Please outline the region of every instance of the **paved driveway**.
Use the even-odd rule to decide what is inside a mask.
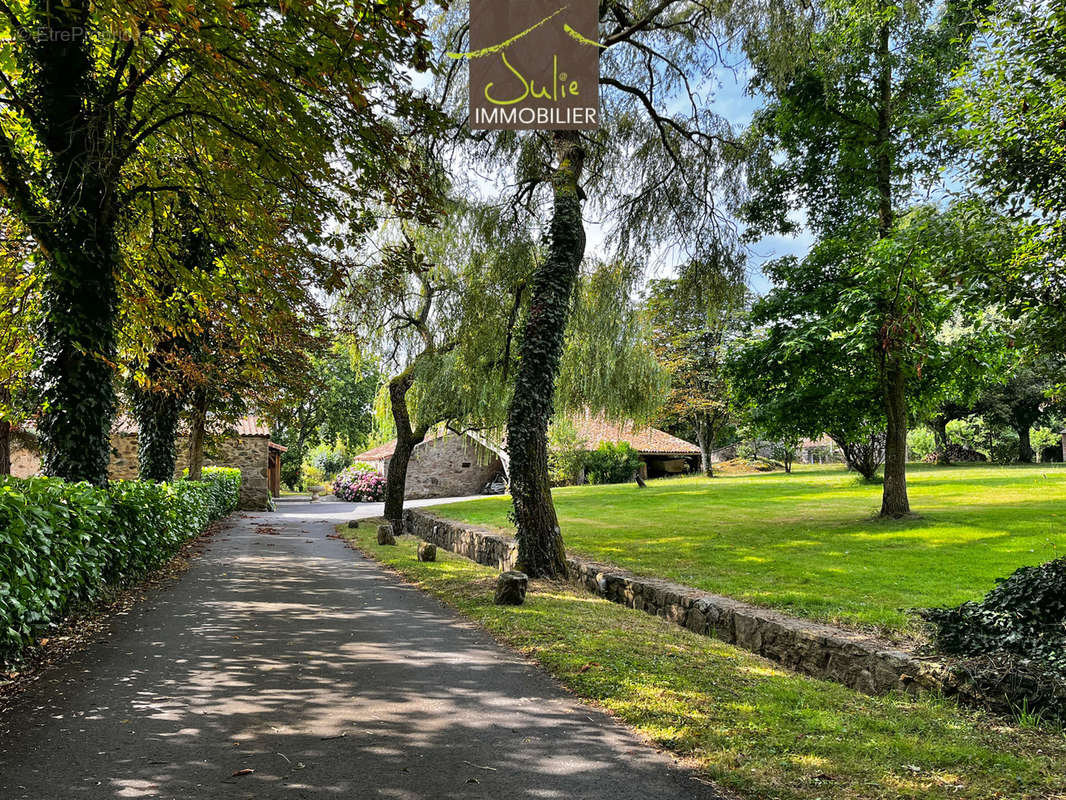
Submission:
[[[8,715],[0,739],[0,799],[65,800],[112,798],[387,798],[577,799],[715,798],[715,794],[606,716],[573,699],[540,672],[434,601],[330,537],[336,520],[374,511],[340,504],[284,502],[277,514],[234,514],[181,579],[154,591],[132,611],[115,619],[109,636],[37,682]]]

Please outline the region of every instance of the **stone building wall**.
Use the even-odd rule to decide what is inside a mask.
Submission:
[[[462,496],[480,493],[483,486],[503,469],[500,460],[495,453],[466,436],[448,435],[419,444],[414,450],[409,464],[405,487],[405,496],[409,499]]]
[[[242,476],[240,508],[246,510],[260,510],[268,508],[270,498],[268,479],[269,438],[264,436],[244,436],[229,438],[213,448],[205,448],[204,466],[222,466],[239,468]],[[112,435],[112,452],[108,478],[134,480],[139,476],[138,436],[132,432]],[[179,478],[188,466],[188,437],[180,436],[176,440],[177,454],[175,478]]]
[[[40,474],[41,466],[41,459],[39,454],[26,448],[15,441],[11,441],[10,450],[11,474],[16,477],[29,477]]]
[[[269,437],[264,436],[243,436],[227,439],[216,447],[205,452],[205,466],[235,467],[241,469],[242,479],[240,507],[246,510],[262,510],[268,508],[270,495],[268,481]],[[137,480],[139,472],[138,437],[136,433],[115,433],[111,439],[111,456],[108,472],[110,480]],[[28,477],[40,473],[40,457],[24,447],[16,445],[12,447],[12,474],[18,477]],[[175,477],[180,477],[188,465],[188,437],[177,437],[178,454]]]

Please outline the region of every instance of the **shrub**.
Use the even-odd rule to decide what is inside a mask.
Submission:
[[[587,452],[587,442],[580,437],[571,421],[564,417],[553,420],[548,432],[549,450],[549,479],[553,486],[569,485],[581,482],[586,464]]]
[[[968,658],[959,666],[967,678],[985,695],[1005,698],[1009,704],[1066,723],[1066,556],[1041,565],[1020,568],[1006,579],[998,579],[998,585],[981,600],[950,608],[926,609],[920,614],[933,625],[933,642],[941,651]]]
[[[308,454],[304,463],[319,469],[327,482],[343,470],[351,465],[352,458],[343,447],[334,448],[323,444],[312,449]]]
[[[109,586],[121,586],[166,562],[188,538],[200,533],[210,522],[236,508],[240,492],[240,470],[216,468],[205,470],[203,482],[178,481],[173,483],[115,481],[103,490],[84,483],[68,483],[58,479],[0,477],[0,661],[17,657],[19,651],[76,605],[94,599]]]
[[[356,465],[344,471],[333,480],[333,494],[337,499],[348,502],[378,502],[384,500],[385,486],[385,478],[379,474],[367,465]]]
[[[598,484],[619,483],[631,480],[635,471],[639,470],[642,462],[638,452],[628,442],[603,442],[597,449],[588,453],[586,460],[586,475],[590,483]]]
[[[304,490],[309,490],[313,487],[322,486],[325,484],[325,473],[319,468],[313,465],[308,462],[304,462],[301,473],[302,475],[302,482]]]

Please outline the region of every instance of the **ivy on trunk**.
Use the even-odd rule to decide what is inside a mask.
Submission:
[[[517,568],[531,577],[562,577],[568,574],[563,541],[549,486],[547,427],[552,416],[555,387],[572,294],[586,246],[581,207],[582,193],[579,184],[585,155],[578,134],[572,132],[555,132],[553,139],[557,162],[552,178],[553,207],[548,254],[533,277],[529,313],[521,342],[514,391],[507,419],[507,446],[510,457],[512,498],[517,529],[518,551]]]

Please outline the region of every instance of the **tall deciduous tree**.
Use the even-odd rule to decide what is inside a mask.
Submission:
[[[0,475],[9,474],[11,469],[11,443],[14,426],[26,418],[33,360],[33,342],[31,334],[37,301],[32,255],[33,245],[15,219],[0,207]]]
[[[864,333],[868,338],[867,353],[876,353],[886,425],[885,466],[881,515],[896,516],[910,512],[906,481],[907,386],[915,376],[915,363],[907,360],[915,328],[925,324],[915,316],[921,298],[908,288],[911,259],[901,236],[901,211],[910,205],[919,182],[933,180],[947,161],[946,101],[953,72],[963,63],[975,24],[971,2],[894,2],[890,0],[829,0],[776,9],[744,33],[745,48],[756,71],[751,88],[767,95],[768,105],[757,114],[750,133],[754,151],[750,168],[753,196],[746,215],[756,232],[790,232],[796,228],[794,211],[803,208],[814,231],[826,239],[861,229],[873,269],[851,274],[861,279],[848,288],[847,305],[865,306]],[[792,20],[792,37],[781,23]]]
[[[630,256],[636,265],[659,245],[674,246],[691,257],[701,258],[729,234],[721,207],[742,185],[737,169],[739,152],[728,123],[711,110],[706,93],[723,64],[718,49],[719,7],[685,0],[665,0],[655,3],[606,0],[600,4],[602,128],[594,133],[559,131],[479,137],[472,156],[514,177],[516,204],[527,209],[535,220],[544,220],[545,255],[529,285],[529,312],[523,321],[515,383],[507,424],[507,444],[511,460],[511,483],[521,568],[534,577],[566,574],[566,559],[548,477],[547,429],[555,408],[555,395],[572,298],[586,246],[584,215],[586,205],[609,221],[614,255]],[[446,25],[445,51],[464,52],[466,26]],[[442,83],[449,100],[465,100],[463,92],[448,93],[460,84],[457,67],[443,72]],[[466,7],[459,2],[454,8],[461,15]]]
[[[42,261],[41,386],[45,401],[40,421],[47,472],[64,478],[106,482],[109,434],[116,401],[112,381],[116,352],[117,279],[122,269],[118,229],[134,198],[167,188],[151,178],[154,153],[193,130],[202,181],[239,182],[244,175],[257,175],[297,196],[307,216],[357,218],[349,208],[367,193],[416,203],[418,184],[399,180],[399,120],[410,116],[413,106],[403,66],[424,64],[423,26],[406,0],[335,5],[331,3],[169,3],[142,7],[115,2],[29,0],[25,3],[0,3],[0,37],[8,43],[0,53],[0,195],[37,243]]]
[[[1023,223],[1013,260],[989,271],[980,263],[972,265],[968,275],[980,277],[984,290],[1008,301],[1012,315],[1026,321],[1027,339],[1049,352],[1066,353],[1066,190],[1066,38],[1066,3],[1061,0],[1038,0],[1032,3],[992,2],[982,23],[972,66],[954,90],[952,100],[963,144],[969,149],[975,189]]]
[[[709,478],[714,475],[711,453],[719,431],[734,413],[734,397],[727,369],[728,357],[738,338],[744,311],[745,292],[743,286],[715,284],[711,286],[692,285],[683,279],[654,281],[646,304],[653,331],[653,345],[658,358],[670,375],[671,387],[663,412],[688,423],[694,428],[700,448],[703,473]]]

